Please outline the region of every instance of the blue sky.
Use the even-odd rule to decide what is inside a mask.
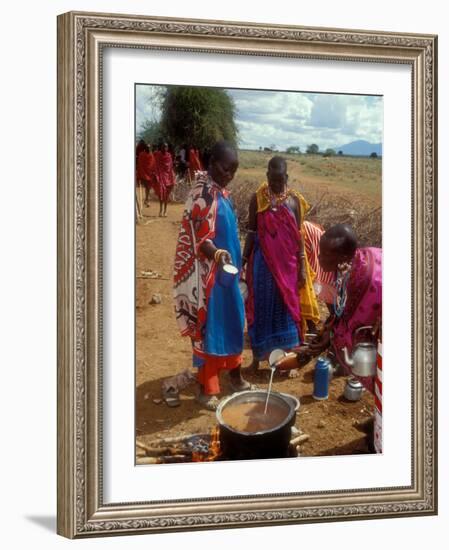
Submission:
[[[322,151],[329,147],[336,148],[352,141],[362,139],[372,143],[382,143],[383,113],[383,102],[380,96],[371,96],[294,92],[246,90],[226,90],[234,100],[236,107],[236,121],[239,131],[239,144],[241,148],[257,149],[262,147],[275,145],[277,149],[284,150],[290,146],[299,146],[303,152],[309,144],[316,143]],[[136,122],[138,131],[145,119],[157,120],[161,114],[154,95],[159,86],[139,85],[136,91]]]

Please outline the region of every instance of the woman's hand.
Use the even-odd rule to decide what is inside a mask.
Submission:
[[[232,258],[229,252],[223,249],[219,249],[214,245],[212,241],[208,239],[200,245],[200,252],[206,256],[210,260],[216,261],[217,265],[222,266],[227,263],[232,263]]]
[[[219,256],[217,264],[222,267],[226,264],[232,264],[232,258],[230,254],[227,250],[222,250]]]
[[[323,332],[315,339],[309,344],[309,349],[313,354],[317,354],[329,347],[330,343],[330,338],[331,332],[329,328],[327,329],[325,328]]]

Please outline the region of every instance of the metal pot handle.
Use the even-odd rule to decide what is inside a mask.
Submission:
[[[372,336],[373,326],[363,326],[354,330],[353,335],[353,337],[357,336],[358,333],[363,330],[370,330]]]

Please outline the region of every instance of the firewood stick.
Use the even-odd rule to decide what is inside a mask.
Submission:
[[[182,455],[191,456],[192,454],[191,450],[184,447],[165,447],[167,448],[155,449],[155,448],[147,450],[147,456],[174,456],[182,454]]]
[[[141,210],[137,194],[137,189],[136,191],[136,201],[135,199],[136,205],[136,218],[138,222],[141,218],[142,217]]]
[[[166,281],[171,280],[171,279],[163,277],[156,277],[140,276],[136,276],[136,279],[141,279],[158,281],[162,280]]]
[[[163,464],[165,463],[170,464],[176,463],[191,462],[191,457],[186,455],[180,454],[176,454],[178,455],[174,455],[155,457],[142,457],[137,459],[137,465],[144,464]]]
[[[324,197],[326,196],[327,192],[328,191],[324,191],[317,203],[314,204],[310,209],[308,213],[309,216],[314,215],[316,212]]]
[[[210,434],[189,434],[184,436],[172,437],[162,438],[153,442],[152,441],[152,445],[168,444],[181,443],[186,441],[192,438],[203,439],[207,440],[210,438]]]
[[[295,446],[306,441],[310,439],[310,435],[308,434],[301,434],[290,441],[290,445]]]
[[[150,456],[154,457],[168,455],[175,455],[181,453],[187,454],[191,454],[193,452],[187,448],[171,447],[152,447],[145,445],[137,440],[136,445],[137,447],[145,452],[146,456]]]
[[[144,205],[143,196],[143,186],[141,185],[139,185],[139,199],[141,212],[143,212],[143,203]]]
[[[171,451],[170,450],[169,448],[153,447],[146,445],[139,441],[136,441],[136,447],[137,447],[145,452],[147,456],[158,456],[163,455]]]

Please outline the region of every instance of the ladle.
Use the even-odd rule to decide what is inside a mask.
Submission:
[[[276,349],[271,352],[268,360],[270,369],[271,369],[269,385],[267,393],[266,401],[265,403],[264,414],[268,413],[267,412],[268,403],[271,392],[274,373],[276,368],[276,364],[284,357],[287,355],[282,349]]]

